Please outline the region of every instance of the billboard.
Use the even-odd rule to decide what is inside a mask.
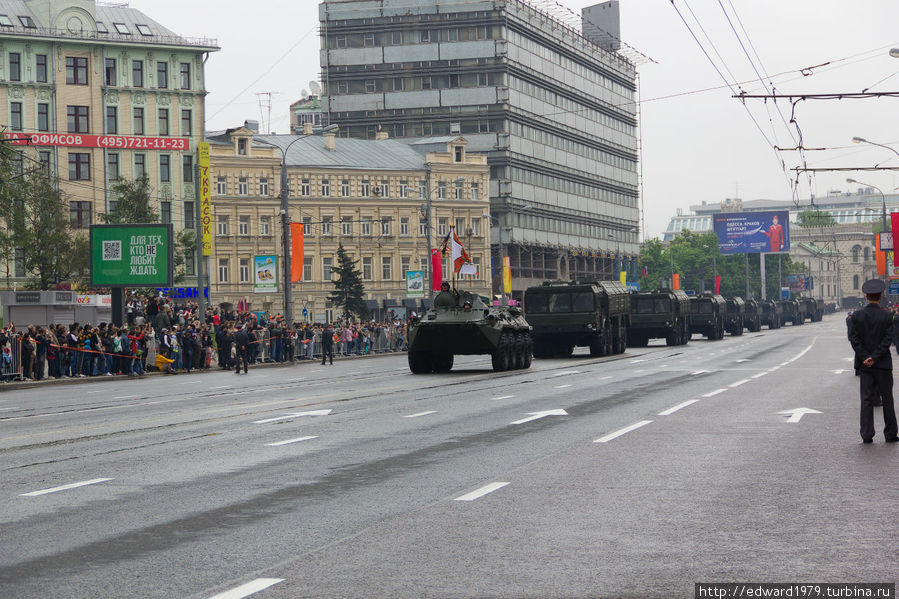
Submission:
[[[115,225],[91,225],[90,230],[91,264],[91,285],[98,287],[171,287],[173,283],[173,228],[171,224],[119,224]]]
[[[278,290],[278,257],[275,255],[258,255],[254,257],[254,293],[276,293]]]
[[[719,249],[722,254],[769,253],[788,253],[790,249],[789,222],[789,211],[773,211],[771,212],[734,213],[719,213],[713,215],[714,231],[718,238]]]
[[[406,296],[409,298],[420,298],[424,297],[425,293],[424,275],[423,271],[407,271],[406,276],[406,281],[407,291]]]
[[[200,221],[201,233],[201,246],[202,256],[212,256],[211,212],[211,185],[210,162],[210,144],[207,142],[201,142],[198,146],[199,194]]]
[[[118,149],[136,149],[182,151],[189,151],[189,138],[104,135],[92,135],[77,133],[7,133],[3,136],[13,145],[20,146],[25,145],[42,146]]]

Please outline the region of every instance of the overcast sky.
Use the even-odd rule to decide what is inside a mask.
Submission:
[[[899,0],[673,0],[621,0],[623,41],[653,60],[640,66],[641,128],[645,237],[659,237],[676,211],[703,202],[719,202],[725,198],[799,200],[807,205],[811,193],[820,198],[832,190],[845,191],[859,186],[846,184],[847,176],[877,186],[889,195],[899,184],[899,176],[890,171],[821,173],[801,177],[796,194],[789,181],[796,179],[792,169],[803,165],[817,168],[899,166],[899,157],[888,149],[850,143],[854,135],[899,149],[899,97],[802,101],[794,108],[805,154],[775,148],[795,148],[800,137],[795,125],[788,124],[794,111],[789,101],[735,100],[731,88],[754,94],[767,93],[755,70],[780,93],[846,93],[899,91],[899,59],[888,56],[890,47],[899,47]],[[207,66],[207,128],[213,130],[237,125],[248,119],[268,121],[268,98],[259,94],[271,92],[271,130],[280,133],[288,131],[288,106],[320,75],[317,0],[219,0],[213,3],[179,0],[131,0],[130,4],[183,36],[216,38],[222,50],[210,56]],[[597,0],[560,0],[559,5],[577,13]],[[701,42],[701,48],[678,14],[678,9]],[[741,39],[743,47],[725,17],[725,10]],[[720,76],[703,51],[715,61]]]

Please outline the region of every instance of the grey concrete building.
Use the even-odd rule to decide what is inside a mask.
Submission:
[[[323,108],[330,123],[338,123],[344,136],[374,138],[380,129],[395,138],[465,135],[471,151],[488,151],[495,291],[500,283],[500,254],[506,252],[511,261],[514,297],[530,285],[549,279],[589,276],[615,279],[616,261],[632,270],[639,249],[638,156],[635,64],[601,39],[611,27],[596,27],[594,15],[587,19],[594,31],[584,32],[522,0],[327,0],[320,5]],[[610,10],[590,14],[617,19],[614,3],[604,3]]]

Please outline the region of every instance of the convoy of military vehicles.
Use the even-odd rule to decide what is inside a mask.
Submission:
[[[548,281],[525,290],[523,306],[490,306],[486,298],[463,291],[443,291],[435,297],[432,308],[412,322],[409,332],[408,368],[415,374],[448,372],[452,369],[455,355],[490,354],[494,372],[530,368],[532,358],[570,357],[575,347],[588,347],[590,355],[600,357],[623,353],[627,347],[645,347],[651,339],[663,338],[668,346],[685,345],[695,333],[711,340],[721,340],[727,332],[732,336],[743,335],[744,328],[755,333],[765,325],[770,331],[789,323],[797,327],[806,321],[817,322],[823,318],[823,302],[810,298],[779,300],[746,300],[714,294],[688,295],[682,291],[666,290],[630,292],[618,282],[590,280],[569,281]]]

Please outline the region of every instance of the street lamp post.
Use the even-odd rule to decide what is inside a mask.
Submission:
[[[885,232],[887,231],[887,221],[886,212],[885,195],[883,191],[878,187],[871,184],[858,181],[852,178],[847,178],[846,182],[850,184],[858,184],[863,185],[874,188],[880,193],[882,200],[882,210],[881,214],[882,220],[882,231]]]

